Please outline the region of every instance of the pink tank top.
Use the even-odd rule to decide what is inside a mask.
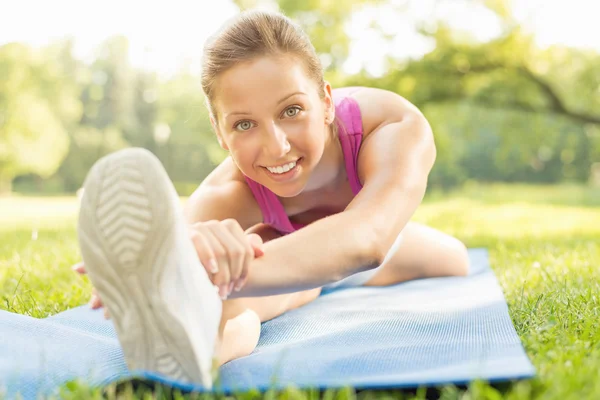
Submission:
[[[341,145],[347,174],[354,196],[363,188],[358,177],[357,166],[358,154],[363,134],[361,112],[355,100],[348,96],[359,88],[355,87],[348,87],[332,90],[338,124],[338,135]],[[291,222],[279,198],[269,189],[245,176],[246,181],[250,188],[263,214],[263,222],[283,233],[288,234],[300,229],[306,225]]]

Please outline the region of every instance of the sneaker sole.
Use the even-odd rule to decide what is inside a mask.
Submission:
[[[174,263],[168,261],[170,246],[176,238],[176,226],[180,204],[172,184],[158,159],[149,151],[142,149],[125,149],[102,158],[92,168],[86,178],[79,217],[78,233],[83,260],[92,283],[109,311],[129,369],[156,372],[167,377],[186,383],[200,383],[206,388],[212,388],[214,361],[207,362],[204,354],[204,363],[195,351],[182,320],[173,314],[160,294],[160,283],[166,274],[176,274]],[[207,279],[197,273],[184,276],[197,291],[207,287]],[[196,348],[213,349],[212,343],[201,335],[194,335]],[[202,302],[202,297],[197,293],[184,293],[185,298]]]

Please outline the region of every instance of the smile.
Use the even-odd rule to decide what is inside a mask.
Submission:
[[[275,167],[264,167],[270,172],[276,174],[280,174],[288,172],[296,166],[298,160],[279,166]]]
[[[298,176],[303,158],[302,157],[296,160],[279,166],[273,167],[263,167],[266,172],[271,179],[275,181],[280,183],[289,181],[293,180]]]

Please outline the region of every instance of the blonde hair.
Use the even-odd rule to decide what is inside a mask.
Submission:
[[[291,55],[304,64],[307,76],[317,84],[319,95],[322,100],[325,96],[324,87],[324,75],[320,60],[309,38],[301,28],[289,18],[279,13],[255,10],[242,12],[227,23],[214,35],[206,41],[203,54],[201,82],[206,99],[208,109],[211,115],[215,116],[212,104],[215,97],[215,82],[219,75],[239,63],[263,56],[274,56]],[[336,124],[331,124],[335,129]]]

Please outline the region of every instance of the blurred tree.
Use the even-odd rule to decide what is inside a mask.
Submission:
[[[600,54],[555,46],[545,50],[538,49],[530,35],[525,34],[512,17],[510,2],[503,0],[485,0],[485,4],[496,13],[503,27],[501,36],[488,42],[480,43],[438,21],[419,32],[435,40],[435,48],[420,59],[412,60],[388,58],[388,72],[379,78],[363,72],[346,80],[345,84],[373,86],[392,90],[408,98],[423,110],[433,126],[438,144],[438,158],[430,182],[449,187],[468,178],[486,180],[555,182],[563,179],[586,181],[591,167],[600,150],[600,140],[595,133],[600,120]]]
[[[163,143],[157,143],[158,153],[174,181],[179,182],[199,182],[220,162],[229,154],[221,149],[214,135],[209,119],[199,78],[187,73],[181,73],[160,85],[158,93],[159,110],[155,130],[168,127],[170,134]],[[156,137],[160,139],[160,134]]]
[[[42,52],[37,52],[22,44],[13,43],[0,47],[0,74],[3,78],[0,82],[0,192],[9,192],[14,178],[20,174],[33,173],[47,178],[54,173],[67,153],[69,145],[67,127],[78,118],[81,112],[81,107],[76,97],[75,86],[70,83],[65,71],[60,64],[56,62],[54,56],[63,49],[59,46],[53,46]]]
[[[96,59],[91,66],[80,65],[79,77],[80,97],[84,111],[77,127],[70,131],[71,149],[57,174],[63,183],[64,189],[68,191],[75,191],[80,187],[93,163],[104,155],[128,146],[128,142],[124,136],[124,130],[133,134],[141,131],[137,127],[138,122],[135,106],[135,95],[136,75],[129,65],[128,40],[120,35],[108,39],[98,47]],[[63,58],[67,60],[73,56],[65,54]]]
[[[134,71],[132,74],[133,86],[132,115],[133,119],[130,123],[123,127],[123,135],[125,140],[132,146],[143,147],[155,152],[156,150],[156,145],[153,134],[154,128],[157,122],[157,116],[159,112],[158,94],[159,88],[159,84],[156,73],[145,71]]]
[[[307,0],[303,1],[289,0],[233,0],[243,10],[262,6],[276,8],[290,18],[300,24],[300,25],[310,38],[329,78],[335,84],[340,77],[341,68],[349,53],[350,39],[346,32],[346,24],[354,13],[362,7],[367,5],[372,6],[385,2],[381,0]]]
[[[78,127],[71,133],[72,149],[59,172],[66,190],[73,191],[80,187],[90,167],[97,159],[110,152],[129,146],[144,147],[157,155],[165,167],[172,180],[184,182],[200,182],[225,155],[214,138],[203,101],[199,78],[183,72],[166,81],[160,81],[154,72],[133,69],[129,64],[128,43],[124,37],[114,37],[104,42],[97,53],[97,58],[90,67],[85,67],[86,73],[81,81],[81,97],[85,111]]]
[[[389,54],[386,73],[375,78],[364,71],[352,76],[345,75],[341,67],[348,54],[350,43],[344,27],[355,12],[367,7],[379,7],[383,3],[363,0],[310,0],[306,2],[257,0],[234,0],[243,9],[263,5],[278,9],[299,23],[309,35],[322,61],[328,79],[334,86],[357,85],[380,87],[403,95],[422,109],[433,127],[438,147],[438,157],[430,179],[431,186],[451,187],[467,180],[553,182],[564,180],[587,181],[592,169],[600,170],[600,55],[594,52],[558,47],[540,50],[515,22],[509,0],[477,0],[472,4],[484,4],[496,14],[502,25],[502,34],[486,43],[477,42],[461,31],[438,21],[426,21],[420,32],[435,42],[435,48],[420,59],[399,59]],[[56,165],[64,156],[67,132],[71,143],[69,152],[49,187],[62,187],[70,192],[78,189],[93,162],[105,154],[126,146],[140,146],[150,149],[160,158],[177,187],[185,193],[205,177],[227,154],[218,145],[207,115],[199,79],[184,69],[171,79],[161,82],[153,72],[134,70],[128,63],[128,40],[115,36],[102,44],[93,63],[89,65],[73,58],[71,43],[60,43],[35,54],[22,45],[0,49],[0,75],[10,77],[0,82],[0,182],[8,182],[17,174],[51,174],[51,158]],[[52,144],[58,151],[46,151]],[[387,38],[383,27],[379,31]]]
[[[437,76],[439,84],[435,91],[430,88],[416,89],[414,94],[418,102],[443,102],[467,99],[473,100],[483,107],[498,109],[548,113],[563,115],[579,122],[590,123],[600,123],[600,114],[596,111],[600,105],[600,98],[593,92],[600,86],[600,55],[569,49],[555,48],[544,52],[535,48],[531,37],[526,36],[516,29],[505,36],[491,42],[480,45],[457,43],[452,40],[452,33],[447,29],[440,29],[434,36],[437,44],[436,49],[421,60],[409,63],[405,68],[398,69],[386,79],[392,79],[408,75],[421,75]],[[576,101],[583,97],[593,101]]]

